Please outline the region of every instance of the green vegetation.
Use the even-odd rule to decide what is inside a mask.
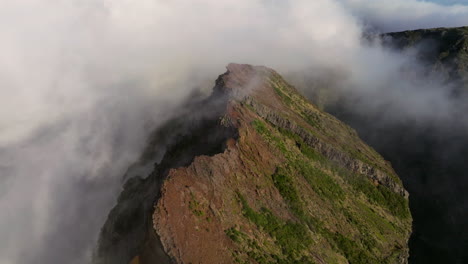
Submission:
[[[288,176],[276,172],[272,177],[276,188],[278,189],[280,193],[290,206],[293,213],[300,219],[323,236],[327,238],[330,243],[340,250],[350,263],[376,263],[374,259],[367,253],[375,240],[371,237],[363,237],[362,241],[365,246],[364,248],[354,241],[346,237],[339,233],[332,234],[329,230],[324,227],[322,223],[313,217],[304,213],[303,208],[303,203],[300,199],[294,186],[292,179]],[[322,195],[329,199],[344,199],[344,193],[340,186],[333,181],[330,176],[318,169],[303,163],[301,174],[305,176],[312,188],[317,191]]]
[[[346,237],[339,233],[333,233],[332,237],[336,247],[342,252],[349,262],[351,264],[367,264],[382,263],[378,261],[370,256],[369,255],[366,250],[364,250],[354,241]]]
[[[289,96],[276,86],[274,88],[275,92],[279,95],[282,100],[282,101],[286,103],[286,105],[291,106],[293,102],[293,101]]]
[[[194,195],[192,194],[194,193],[190,193],[191,197],[191,200],[189,202],[189,209],[191,210],[193,214],[199,217],[203,216],[205,211],[201,210],[201,206],[199,202],[196,200]]]
[[[382,185],[379,185],[378,188],[383,198],[384,199],[380,198],[380,204],[384,204],[395,216],[402,218],[406,218],[410,217],[409,205],[407,200],[400,195],[397,194],[393,192],[386,187]]]
[[[356,132],[347,126],[339,122],[336,122],[333,117],[325,113],[321,112],[311,104],[292,87],[290,87],[280,76],[274,75],[270,78],[270,84],[277,94],[281,97],[283,102],[296,114],[309,124],[310,128],[301,128],[327,143],[330,143],[347,153],[353,158],[361,161],[384,172],[396,182],[401,184],[401,180],[388,167],[379,154],[361,142]]]
[[[239,231],[232,228],[225,231],[228,235],[234,242],[238,243],[240,242],[233,240],[238,238],[235,234],[232,238],[232,231],[236,234],[240,233],[244,235],[243,236],[241,242],[243,243],[242,247],[242,251],[233,250],[232,254],[236,263],[248,264],[253,262],[250,260],[253,260],[257,263],[262,264],[279,263],[277,264],[292,264],[290,263],[299,264],[313,264],[314,262],[308,257],[303,256],[299,258],[295,259],[283,257],[283,255],[278,253],[278,254],[266,252],[263,247],[266,245],[259,245],[255,239],[251,238]]]
[[[345,178],[355,190],[360,192],[364,194],[370,201],[383,207],[388,209],[394,216],[401,218],[406,218],[410,217],[408,202],[405,198],[398,194],[390,190],[386,187],[382,185],[375,186],[367,179],[362,176],[357,175],[353,174],[348,174]]]
[[[329,160],[305,143],[301,137],[291,131],[274,126],[261,120],[256,120],[251,123],[256,131],[272,146],[280,151],[287,160],[284,166],[279,167],[271,177],[273,184],[288,205],[291,213],[298,218],[297,222],[286,222],[279,219],[269,210],[263,207],[259,213],[250,208],[244,198],[240,198],[243,209],[243,215],[269,234],[278,240],[278,244],[282,246],[291,245],[286,251],[300,251],[301,247],[293,242],[299,240],[310,239],[311,235],[303,235],[316,233],[324,238],[332,248],[339,252],[351,263],[384,263],[389,256],[378,256],[377,242],[386,243],[385,235],[398,232],[392,223],[375,212],[372,206],[378,206],[387,210],[392,214],[402,219],[406,219],[410,216],[407,199],[381,185],[375,186],[366,176],[355,174]],[[312,215],[307,210],[307,201],[302,198],[301,194],[304,187],[300,187],[304,180],[317,194],[323,203],[331,205],[336,215],[343,215],[344,219],[358,232],[352,237],[346,236],[348,232],[338,231],[331,231],[322,221],[320,216]],[[365,199],[361,202],[356,202],[348,209],[350,200],[360,200],[358,193],[364,194]],[[292,237],[292,242],[281,236],[283,233]],[[340,176],[345,181],[339,183],[336,175]],[[365,159],[364,154],[359,152],[360,158]],[[377,163],[371,165],[378,168]],[[278,226],[284,226],[281,230]]]
[[[307,163],[302,165],[302,173],[309,184],[316,192],[325,198],[332,200],[343,200],[345,196],[344,192],[340,186],[332,179],[332,177],[325,173],[321,170],[314,167]]]
[[[242,205],[243,210],[242,213],[248,219],[271,236],[276,239],[276,244],[281,248],[282,252],[286,257],[287,263],[295,263],[297,260],[296,256],[302,256],[301,251],[306,250],[311,245],[312,240],[309,234],[309,231],[305,225],[283,220],[274,215],[271,211],[265,208],[261,208],[260,212],[257,212],[250,207],[244,197],[238,192],[238,197]],[[307,262],[307,259],[300,259],[306,261],[300,263],[311,263],[311,261]]]
[[[304,213],[303,209],[304,203],[300,200],[291,178],[279,173],[275,173],[272,177],[276,188],[287,202],[291,208],[291,211],[300,219],[305,223],[323,236],[336,248],[343,253],[350,263],[376,263],[375,258],[371,257],[368,252],[376,241],[373,238],[367,235],[362,224],[362,236],[361,241],[364,246],[363,246],[339,233],[332,233],[327,229],[323,225],[320,221],[311,216]],[[321,171],[313,167],[309,167],[313,172],[302,172],[303,174],[314,189],[318,189],[321,193],[323,195],[333,199],[344,199],[344,192],[330,177]],[[324,186],[330,187],[327,189],[322,189]],[[353,219],[358,225],[360,223]]]
[[[281,89],[281,85],[278,84],[279,80],[275,79],[276,80],[271,80],[270,84],[271,84],[276,93],[282,100],[286,105],[291,106],[293,103],[293,99],[286,93]]]
[[[320,117],[316,115],[310,113],[304,112],[303,111],[302,116],[307,123],[313,127],[321,129],[320,122]]]
[[[280,128],[278,128],[278,130],[284,137],[289,138],[295,142],[296,147],[298,147],[302,154],[310,160],[315,161],[317,161],[321,163],[326,161],[327,159],[322,155],[312,148],[307,145],[299,136],[291,132],[291,131]]]
[[[309,184],[318,194],[323,195],[324,198],[334,200],[340,200],[344,199],[344,192],[340,186],[327,174],[320,168],[315,167],[312,162],[318,162],[318,164],[322,164],[327,159],[303,142],[303,140],[298,136],[284,129],[279,129],[279,132],[295,141],[296,146],[307,159],[305,160],[300,158],[289,158],[289,168],[293,170],[288,173],[292,174],[296,172],[304,177]]]
[[[272,178],[275,186],[278,190],[287,203],[290,205],[291,209],[295,215],[300,216],[304,215],[302,208],[302,203],[298,195],[295,187],[291,177],[285,175],[280,173],[276,173],[272,175]]]
[[[289,109],[307,123],[296,122],[291,130],[282,128],[262,119],[253,120],[251,125],[266,142],[285,159],[284,164],[280,164],[269,179],[283,199],[293,220],[286,220],[278,217],[276,210],[260,207],[258,211],[251,208],[242,195],[238,194],[243,216],[258,227],[259,232],[264,232],[275,239],[275,245],[281,249],[282,254],[273,253],[270,247],[257,242],[258,250],[251,245],[245,254],[259,263],[306,263],[311,251],[316,252],[311,244],[318,240],[322,248],[329,248],[314,256],[331,263],[338,262],[344,257],[351,263],[390,263],[399,256],[400,249],[388,253],[388,246],[407,235],[401,231],[410,227],[410,217],[407,200],[383,185],[374,185],[366,175],[358,175],[330,160],[305,142],[308,138],[303,139],[304,134],[308,133],[319,140],[319,144],[328,144],[333,148],[384,172],[398,184],[402,184],[379,154],[361,142],[356,132],[325,114],[319,112],[291,88],[285,85],[281,79],[275,76],[270,81],[271,86]],[[241,235],[232,231],[227,235],[238,244],[252,244],[248,239],[240,239]],[[250,110],[256,112],[254,106]]]
[[[254,120],[252,123],[252,124],[254,128],[258,133],[262,135],[266,135],[270,133],[269,132],[264,122],[263,122],[259,120]]]
[[[261,135],[269,142],[273,143],[283,154],[287,154],[287,150],[283,139],[273,135],[269,130],[264,122],[259,120],[253,120],[252,124],[255,130]]]
[[[246,239],[247,239],[248,236],[244,233],[240,231],[235,228],[230,228],[226,230],[225,231],[226,235],[232,240],[239,243]]]

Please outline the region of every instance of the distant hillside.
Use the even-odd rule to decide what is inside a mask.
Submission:
[[[428,70],[433,73],[442,74],[446,79],[446,81],[455,81],[460,82],[460,86],[468,91],[468,27],[463,27],[459,28],[447,28],[425,29],[392,33],[386,33],[384,39],[386,44],[396,49],[400,50],[417,49],[417,58],[429,66]]]
[[[229,64],[227,72],[219,77],[211,97],[192,106],[185,115],[171,121],[154,135],[144,157],[151,156],[160,141],[169,142],[165,156],[150,174],[130,179],[125,186],[102,231],[95,257],[96,263],[315,263],[407,263],[408,253],[407,241],[411,232],[411,217],[408,206],[408,194],[391,166],[378,153],[361,141],[353,129],[311,104],[272,69],[247,65]]]

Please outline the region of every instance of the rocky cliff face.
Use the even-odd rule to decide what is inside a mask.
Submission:
[[[247,65],[229,64],[227,72],[219,77],[212,96],[196,105],[188,115],[172,121],[163,130],[173,132],[166,154],[148,177],[129,180],[103,228],[95,259],[95,263],[407,263],[408,253],[407,243],[411,230],[411,217],[408,207],[408,195],[389,163],[359,139],[355,131],[311,104],[271,69]],[[160,137],[162,133],[157,132],[154,137]]]

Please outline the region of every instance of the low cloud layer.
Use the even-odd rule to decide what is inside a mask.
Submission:
[[[118,193],[123,172],[139,156],[149,132],[175,113],[192,90],[213,82],[229,61],[265,65],[284,73],[299,72],[311,75],[331,69],[339,73],[339,87],[360,94],[371,94],[386,100],[376,100],[371,108],[391,107],[401,109],[413,117],[432,119],[434,115],[442,119],[454,111],[445,91],[435,82],[419,90],[424,81],[402,78],[402,68],[416,63],[382,48],[379,43],[365,44],[360,37],[369,25],[384,31],[418,27],[451,26],[467,23],[467,6],[444,7],[413,1],[371,1],[298,0],[294,1],[262,0],[191,1],[127,0],[23,0],[0,2],[0,104],[0,238],[0,263],[88,263],[100,228]]]
[[[412,0],[395,0],[391,1],[385,0],[338,0],[343,2],[352,13],[371,27],[382,32],[392,32],[427,28],[468,26],[468,2],[458,1],[452,4],[445,0],[445,5],[435,2]]]

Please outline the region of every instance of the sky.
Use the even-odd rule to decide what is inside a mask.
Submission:
[[[211,84],[230,62],[247,63],[270,66],[282,73],[303,72],[312,76],[329,69],[340,72],[342,87],[359,94],[375,96],[374,107],[389,106],[405,112],[409,118],[426,119],[445,118],[453,113],[452,103],[437,81],[407,80],[401,76],[401,68],[408,65],[417,66],[410,58],[388,51],[377,43],[364,45],[360,39],[364,30],[371,27],[383,32],[419,28],[468,25],[468,6],[444,6],[412,0],[197,0],[190,1],[131,0],[0,0],[0,161],[0,264],[89,263],[101,227],[120,190],[122,176],[128,166],[137,159],[145,144],[145,140],[151,131],[176,114],[193,90]]]
[[[468,3],[464,5],[451,5],[447,4],[443,5],[437,3],[412,0],[340,0],[358,19],[366,25],[382,32],[390,32],[419,29],[423,28],[452,27],[466,26],[466,15],[468,11]]]
[[[468,1],[466,0],[430,0],[427,2],[432,2],[444,5],[448,5],[459,4],[464,5],[468,4]]]

